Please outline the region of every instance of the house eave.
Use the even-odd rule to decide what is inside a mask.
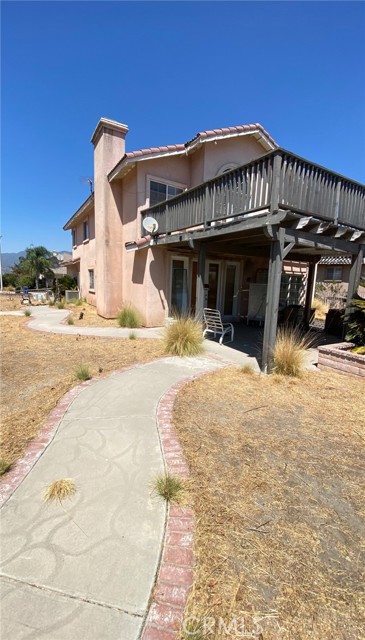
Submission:
[[[94,193],[92,193],[84,202],[68,221],[66,223],[63,228],[63,230],[71,230],[74,226],[82,221],[83,217],[86,217],[86,214],[89,214],[93,207],[94,203]]]

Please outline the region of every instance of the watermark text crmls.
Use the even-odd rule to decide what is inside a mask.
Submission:
[[[193,638],[199,633],[205,638],[217,633],[221,637],[226,636],[230,638],[246,638],[259,639],[263,631],[254,615],[249,622],[242,617],[232,617],[229,619],[221,617],[204,616],[200,617],[192,615],[184,619],[183,630],[187,638]]]

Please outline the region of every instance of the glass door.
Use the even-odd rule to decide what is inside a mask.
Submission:
[[[226,263],[224,285],[223,308],[223,315],[231,318],[237,315],[238,303],[238,285],[239,267],[239,263],[235,263]]]
[[[209,285],[207,303],[208,308],[214,309],[218,309],[218,302],[219,272],[220,263],[213,262],[208,263],[208,287]]]
[[[187,284],[188,262],[188,258],[172,258],[171,285],[171,315],[188,313],[188,291]]]

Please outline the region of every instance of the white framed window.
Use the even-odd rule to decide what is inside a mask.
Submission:
[[[95,286],[94,271],[93,269],[89,269],[89,288],[90,290],[94,290]]]
[[[335,266],[331,267],[327,267],[326,270],[326,280],[335,281],[342,281],[342,267],[340,266]]]
[[[182,193],[185,190],[186,186],[180,183],[176,183],[171,181],[164,181],[159,178],[148,176],[148,186],[149,206],[151,207],[162,202]]]
[[[85,241],[89,239],[89,221],[87,220],[85,220],[83,224],[83,241]]]

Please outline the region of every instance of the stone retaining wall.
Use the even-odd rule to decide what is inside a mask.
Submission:
[[[351,349],[355,346],[351,343],[344,342],[336,344],[324,346],[320,346],[318,350],[318,367],[321,369],[330,369],[349,375],[365,379],[365,356],[360,354],[352,353]]]

